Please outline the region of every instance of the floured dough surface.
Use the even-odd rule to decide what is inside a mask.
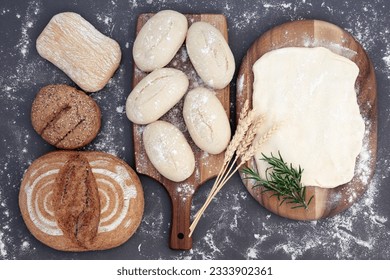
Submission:
[[[138,68],[145,72],[149,72],[166,66],[170,62],[182,45],[185,39],[188,27],[188,23],[186,17],[181,13],[171,10],[164,10],[157,13],[147,21],[138,34],[134,42],[133,49],[133,55],[134,61]]]
[[[210,87],[214,89],[223,89],[229,84],[232,79],[235,69],[235,64],[234,57],[226,39],[219,30],[209,23],[200,21],[192,24],[187,33],[186,40],[186,48],[191,62],[200,78]]]
[[[146,154],[153,165],[160,174],[172,181],[177,182],[184,181],[192,175],[195,169],[195,159],[194,154],[183,133],[171,123],[164,121],[156,121],[146,126],[143,133],[143,140]]]
[[[214,92],[206,88],[198,87],[188,92],[185,99],[183,109],[183,117],[189,132],[192,139],[199,148],[211,154],[218,154],[224,151],[228,145],[231,137],[231,132],[229,120],[226,114],[224,107],[216,96]]]
[[[283,48],[264,54],[254,65],[253,106],[257,113],[266,116],[266,121],[259,131],[258,138],[276,124],[279,128],[257,153],[255,157],[260,174],[264,176],[267,165],[260,159],[263,153],[268,156],[272,153],[276,156],[279,150],[286,162],[291,163],[296,167],[300,166],[304,169],[302,183],[308,186],[318,186],[326,188],[333,188],[348,182],[353,178],[356,158],[361,150],[365,127],[364,122],[360,114],[355,89],[355,83],[359,70],[355,63],[324,48]]]

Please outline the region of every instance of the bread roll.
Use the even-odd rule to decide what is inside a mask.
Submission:
[[[229,121],[225,111],[221,103],[215,95],[215,93],[205,88],[200,87],[192,90],[188,93],[184,101],[183,114],[184,120],[192,139],[199,148],[211,154],[219,154],[225,150],[230,140],[231,132]]]
[[[90,143],[96,136],[101,126],[101,112],[96,102],[89,96],[83,92],[67,85],[48,85],[40,89],[33,102],[31,112],[31,117],[33,128],[44,140],[60,149],[74,149],[82,147]]]
[[[189,81],[187,77],[182,71],[171,68],[163,68],[154,71],[141,80],[128,96],[126,103],[126,112],[127,116],[133,123],[140,124],[147,124],[157,120],[172,108],[183,96],[186,92],[189,84]]]
[[[183,181],[193,174],[195,167],[195,158],[192,150],[182,132],[173,125],[164,121],[157,121],[148,125],[147,125],[143,133],[143,139],[145,150],[150,161],[160,174],[172,181],[177,182]]]
[[[232,79],[235,69],[235,63],[233,55],[227,42],[219,30],[210,24],[205,22],[196,22],[191,25],[188,31],[186,39],[186,46],[189,57],[197,73],[204,82],[209,86],[215,89],[221,89],[226,87]]]
[[[36,47],[39,54],[62,70],[82,89],[87,92],[93,92],[101,90],[107,83],[119,65],[121,58],[121,52],[119,44],[112,39],[102,34],[80,15],[72,12],[64,12],[54,16],[47,25],[39,36],[36,42]]]
[[[149,19],[139,32],[135,40],[133,47],[133,56],[135,63],[139,69],[146,72],[150,72],[156,69],[164,67],[170,62],[184,42],[186,36],[188,25],[186,17],[180,13],[170,10],[165,10],[159,12]]]

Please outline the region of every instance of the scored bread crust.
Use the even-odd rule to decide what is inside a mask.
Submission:
[[[52,206],[54,210],[54,216],[57,225],[61,230],[64,236],[70,239],[75,243],[83,247],[88,248],[92,245],[97,232],[100,219],[100,201],[98,191],[97,183],[87,159],[80,153],[78,153],[69,157],[65,164],[59,171],[56,177],[51,197]]]
[[[74,149],[82,147],[90,143],[97,135],[101,126],[101,112],[99,107],[95,101],[84,92],[70,86],[61,84],[55,85],[48,85],[40,89],[33,102],[31,112],[31,119],[34,130],[45,140],[49,143],[61,149]]]
[[[104,35],[77,13],[69,12],[65,12],[56,15],[52,18],[37,39],[36,43],[36,47],[39,54],[59,68],[69,76],[79,87],[88,92],[93,92],[101,90],[107,83],[118,67],[121,59],[121,52],[119,44],[114,40]]]
[[[19,206],[25,223],[32,234],[43,243],[55,249],[65,251],[84,251],[109,249],[121,245],[131,237],[138,227],[141,221],[144,209],[144,195],[140,181],[136,173],[125,162],[114,156],[101,152],[56,151],[47,154],[34,161],[27,170],[23,178],[19,195]],[[100,202],[100,220],[96,235],[87,247],[81,246],[64,235],[56,221],[53,197],[56,179],[61,169],[70,158],[76,155],[81,155],[87,159],[97,184]]]

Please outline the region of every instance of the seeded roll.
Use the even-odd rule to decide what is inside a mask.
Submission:
[[[38,93],[32,105],[31,116],[32,124],[34,129],[44,140],[58,148],[63,149],[74,149],[82,147],[88,144],[95,138],[101,127],[101,113],[97,104],[93,99],[83,92],[67,85],[49,85],[42,88]]]

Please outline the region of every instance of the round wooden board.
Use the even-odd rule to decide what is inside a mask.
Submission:
[[[318,20],[302,20],[282,24],[266,32],[253,43],[243,60],[240,69],[237,82],[237,101],[236,108],[237,118],[246,99],[252,100],[252,90],[254,77],[252,70],[253,65],[263,54],[276,49],[287,47],[325,47],[338,54],[346,57],[356,63],[360,70],[359,75],[356,81],[357,96],[361,114],[366,122],[366,131],[364,143],[367,145],[365,150],[369,152],[370,158],[365,160],[366,169],[358,168],[358,164],[363,162],[360,154],[357,159],[355,170],[360,170],[360,173],[356,172],[354,177],[349,183],[330,189],[307,186],[307,198],[315,195],[307,210],[301,209],[291,209],[291,204],[280,204],[276,197],[271,198],[269,192],[262,193],[262,188],[253,188],[254,181],[244,179],[244,176],[240,169],[240,175],[244,184],[253,197],[268,210],[283,217],[299,220],[314,220],[335,215],[346,209],[359,199],[366,190],[375,170],[377,145],[377,112],[376,83],[374,69],[364,49],[348,32],[333,24]],[[257,170],[255,160],[253,159],[244,166]]]

